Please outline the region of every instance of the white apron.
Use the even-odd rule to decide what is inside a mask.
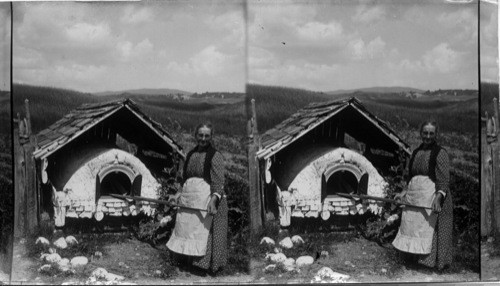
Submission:
[[[401,224],[397,235],[392,243],[394,247],[401,251],[416,254],[428,254],[431,252],[434,230],[437,220],[437,215],[432,210],[405,206],[402,213]],[[420,206],[431,207],[435,196],[435,184],[428,176],[415,176],[410,181],[406,195],[402,200],[403,202]]]
[[[181,254],[192,256],[204,256],[206,253],[208,238],[212,222],[213,216],[209,215],[207,211],[191,210],[183,208],[178,208],[175,225],[172,235],[167,243],[167,247],[172,251]],[[185,183],[178,201],[178,205],[202,209],[207,209],[210,199],[210,185],[201,178],[190,178]]]

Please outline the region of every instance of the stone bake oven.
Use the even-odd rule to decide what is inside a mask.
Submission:
[[[336,193],[356,193],[361,188],[365,188],[368,195],[385,197],[387,183],[383,177],[389,174],[390,166],[397,166],[410,155],[409,146],[389,128],[387,124],[372,114],[355,98],[350,99],[327,102],[313,103],[302,109],[261,136],[261,147],[257,153],[259,163],[260,189],[263,199],[263,209],[266,214],[272,213],[280,218],[280,224],[285,227],[290,225],[292,217],[302,218],[306,217],[321,218],[326,220],[370,212],[377,214],[381,211],[382,202],[368,200],[358,204],[349,199],[336,195]]]
[[[110,194],[122,194],[158,198],[161,187],[160,178],[175,180],[180,160],[184,158],[183,150],[172,138],[162,126],[142,113],[133,101],[127,100],[82,105],[65,116],[37,135],[37,147],[33,154],[37,163],[38,191],[41,210],[53,215],[56,226],[64,226],[67,218],[88,218],[100,221],[106,216],[123,217],[134,216],[142,212],[147,215],[154,215],[156,205],[144,201],[129,205],[127,201],[112,197]]]

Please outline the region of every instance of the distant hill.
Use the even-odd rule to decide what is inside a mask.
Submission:
[[[242,135],[246,134],[246,119],[244,93],[236,93],[224,92],[216,93],[221,96],[200,96],[200,98],[189,98],[185,100],[168,96],[150,94],[152,95],[125,93],[121,93],[113,95],[102,96],[70,90],[50,87],[33,86],[21,84],[14,84],[14,114],[19,113],[24,114],[24,100],[28,99],[30,103],[30,109],[32,120],[32,125],[34,132],[38,132],[46,128],[77,107],[85,103],[101,102],[129,98],[138,104],[143,111],[168,129],[190,131],[202,121],[211,121],[217,129],[217,133],[221,134]]]
[[[145,88],[143,89],[136,89],[117,91],[110,91],[100,92],[94,93],[94,95],[99,96],[121,95],[127,94],[152,95],[166,95],[164,96],[173,95],[189,95],[193,93],[191,92],[175,89],[151,89]]]
[[[348,94],[356,92],[375,93],[394,93],[411,92],[422,93],[426,91],[422,90],[421,90],[409,87],[372,87],[368,88],[355,89],[347,90],[339,90],[324,92],[327,94],[333,95],[344,94]]]
[[[403,96],[397,93],[378,93],[356,92],[348,94],[331,95],[326,93],[283,87],[252,85],[247,85],[248,100],[253,97],[256,102],[256,109],[259,132],[263,133],[287,118],[301,108],[312,102],[328,101],[353,97],[357,98],[376,116],[389,123],[395,128],[412,128],[416,129],[423,120],[429,118],[435,118],[440,124],[442,131],[477,134],[478,106],[477,91],[470,92],[470,94],[457,100],[447,96],[437,97],[433,100],[417,100]]]
[[[434,91],[428,90],[427,91],[406,87],[374,87],[372,88],[368,88],[353,90],[341,90],[325,93],[334,96],[354,96],[362,98],[362,97],[379,98],[384,98],[398,96],[418,100],[436,100],[457,101],[461,101],[476,98],[478,97],[478,90],[458,90],[460,89],[444,90],[439,89]]]

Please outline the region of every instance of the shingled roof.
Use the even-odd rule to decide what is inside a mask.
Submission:
[[[351,107],[368,120],[376,128],[384,134],[398,146],[410,155],[409,145],[404,142],[386,123],[369,112],[361,103],[358,99],[353,97],[348,99],[331,101],[326,102],[312,103],[292,115],[287,119],[261,135],[261,148],[257,153],[257,158],[268,158],[285,148],[301,137],[308,133],[329,119],[337,115],[346,108]]]
[[[126,109],[132,113],[138,121],[142,122],[147,127],[162,141],[172,148],[173,151],[183,156],[182,147],[176,143],[168,132],[164,129],[160,123],[156,122],[144,114],[133,101],[129,99],[100,103],[85,104],[77,108],[47,128],[37,134],[37,144],[36,149],[33,154],[36,159],[42,159],[47,157],[63,147],[109,117],[121,110]]]

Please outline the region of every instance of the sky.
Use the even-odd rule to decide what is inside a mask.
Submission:
[[[478,89],[478,3],[461,4],[439,1],[382,0],[378,1],[337,0],[331,1],[293,1],[249,0],[248,7],[248,79],[250,83],[293,87],[319,91],[330,91],[342,89],[353,89],[378,86],[401,86],[417,88],[424,90],[451,89]]]
[[[11,26],[10,7],[10,3],[0,3],[0,90],[6,91],[10,91],[10,30]]]
[[[213,1],[207,3],[201,1],[145,1],[138,3],[113,2],[109,3],[14,2],[13,13],[14,22],[13,81],[19,83],[65,88],[86,92],[114,91],[141,88],[169,88],[195,92],[215,91],[244,92],[246,76],[244,3],[236,1]]]
[[[498,45],[498,12],[496,4],[485,2],[481,2],[480,13],[480,45],[481,77],[481,81],[498,83],[499,81]]]

